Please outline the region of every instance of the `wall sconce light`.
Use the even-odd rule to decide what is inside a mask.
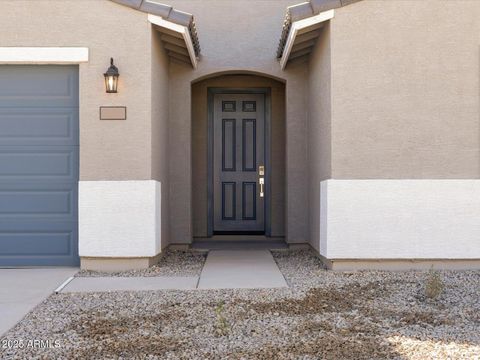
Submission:
[[[104,73],[106,90],[107,93],[117,93],[118,80],[119,74],[118,69],[113,63],[113,58],[111,58],[110,61],[110,66],[108,69],[106,73]]]

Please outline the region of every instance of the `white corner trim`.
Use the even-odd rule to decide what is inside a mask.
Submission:
[[[313,240],[319,242],[319,244],[314,244],[314,247],[318,249],[320,254],[327,254],[328,248],[327,250],[328,228],[328,182],[324,181],[320,183],[320,211],[319,218],[316,219],[319,221],[320,230],[319,233],[319,239]]]
[[[293,47],[296,37],[299,31],[303,29],[329,20],[333,18],[335,13],[333,9],[323,12],[319,13],[318,15],[297,21],[292,23],[292,25],[286,42],[282,57],[280,61],[281,69],[284,70],[289,59],[292,47]]]
[[[310,17],[294,22],[294,26],[299,30],[306,28],[313,25],[327,21],[333,18],[335,13],[334,9],[330,9],[332,10],[325,11],[318,14],[312,17]]]
[[[191,34],[187,31],[182,34],[187,47],[192,64],[193,68],[196,69],[197,67],[197,57],[196,57],[194,48],[190,35]]]
[[[90,61],[89,60],[89,49],[86,47],[0,47],[0,64],[76,64]]]
[[[179,33],[182,37],[185,42],[189,55],[193,68],[196,69],[197,67],[197,60],[195,52],[188,28],[184,26],[168,21],[156,15],[148,14],[148,21],[153,24],[160,27]]]
[[[159,16],[148,14],[148,21],[153,24],[181,34],[182,34],[187,31],[186,27],[166,20]]]

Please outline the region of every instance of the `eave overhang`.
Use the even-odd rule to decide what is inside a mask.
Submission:
[[[189,64],[191,64],[195,70],[197,66],[197,58],[194,46],[187,28],[185,26],[179,25],[163,19],[164,18],[150,14],[148,16],[148,20],[155,28],[155,29],[161,33],[161,39],[169,57],[177,61]]]
[[[314,48],[316,41],[325,22],[333,18],[335,9],[357,2],[362,0],[312,0],[288,7],[285,18],[277,52],[277,57],[280,62],[281,68],[284,69],[289,61],[296,59],[307,58]]]
[[[324,24],[324,22],[334,18],[334,10],[328,10],[330,11],[323,12],[315,16],[292,23],[280,61],[281,69],[284,69],[289,61],[306,56],[312,51],[321,28]]]
[[[190,64],[193,68],[197,67],[198,58],[200,54],[200,47],[194,19],[193,15],[188,13],[177,10],[168,5],[162,4],[152,0],[109,0],[117,3],[144,12],[148,14],[148,20],[156,30],[160,32],[162,41],[169,57],[175,61]]]

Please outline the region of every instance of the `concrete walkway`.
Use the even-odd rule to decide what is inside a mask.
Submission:
[[[288,287],[269,250],[213,250],[209,253],[201,273],[200,277],[167,277],[163,276],[145,277],[77,277],[64,287],[62,292],[91,292],[114,291],[134,291],[153,290],[176,289],[180,290],[199,289],[255,288],[265,288]]]
[[[198,277],[174,277],[155,276],[151,277],[75,277],[70,283],[65,286],[61,292],[93,292],[116,291],[141,291],[154,290],[177,289],[181,290],[190,289],[195,289],[198,282]]]
[[[75,274],[80,269],[76,268],[34,268],[30,269],[0,269],[0,336],[11,328],[36,306],[40,303],[67,279]]]
[[[267,250],[212,250],[209,253],[205,264],[201,274],[198,289],[205,289],[249,288],[269,288],[286,287],[288,286],[285,280],[273,258],[272,254]]]

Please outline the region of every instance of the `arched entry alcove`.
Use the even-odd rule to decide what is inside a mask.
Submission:
[[[192,211],[193,239],[209,238],[222,240],[233,239],[240,235],[242,239],[281,239],[285,237],[286,192],[285,171],[285,139],[286,135],[285,92],[285,83],[278,79],[251,72],[230,72],[211,75],[195,80],[191,85],[192,107]],[[264,165],[264,176],[260,173]]]

